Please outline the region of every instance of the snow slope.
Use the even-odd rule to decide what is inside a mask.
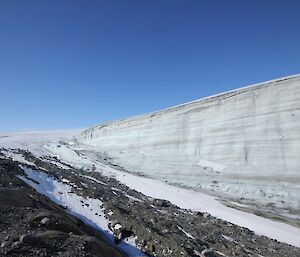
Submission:
[[[132,171],[142,173],[148,176],[184,186],[212,190],[237,199],[241,198],[250,203],[284,209],[288,209],[293,213],[299,213],[300,207],[300,132],[300,74],[267,82],[235,90],[152,113],[100,125],[84,131],[76,138],[80,143],[90,146],[93,150],[112,158],[112,162]]]

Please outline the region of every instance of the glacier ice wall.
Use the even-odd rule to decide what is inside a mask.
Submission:
[[[83,131],[77,139],[82,143],[92,146],[98,151],[112,158],[113,162],[129,170],[184,186],[213,190],[234,197],[241,197],[257,203],[270,201],[278,207],[300,209],[300,74],[258,84],[209,97],[160,111],[100,125]]]

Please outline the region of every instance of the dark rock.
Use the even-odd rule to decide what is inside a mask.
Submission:
[[[40,243],[40,239],[36,236],[29,234],[24,234],[20,236],[19,241],[21,244],[32,245],[36,245]]]
[[[20,189],[13,188],[1,187],[0,190],[0,207],[2,206],[13,207],[32,207],[33,205],[33,203],[31,199],[26,195],[24,195]]]
[[[69,237],[69,235],[61,231],[53,230],[48,230],[46,231],[37,233],[35,236],[37,239],[45,240],[45,241],[53,239],[65,239]]]
[[[109,257],[113,257],[111,256],[118,257],[122,257],[123,255],[117,250],[100,240],[94,237],[89,237],[85,244],[85,250],[86,248],[88,252],[94,256]]]

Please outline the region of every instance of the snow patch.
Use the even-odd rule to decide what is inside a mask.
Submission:
[[[37,171],[26,167],[22,167],[28,177],[21,176],[17,176],[22,180],[29,185],[42,194],[48,197],[53,201],[60,205],[67,207],[69,213],[82,219],[85,223],[90,225],[96,229],[101,231],[109,243],[114,244],[114,237],[108,227],[109,221],[105,218],[104,211],[102,207],[102,203],[99,199],[87,198],[74,194],[67,193],[73,188],[70,186],[58,181],[52,177],[48,176],[46,173]],[[129,257],[145,256],[143,252],[129,244],[122,242],[115,246],[128,254]],[[33,180],[39,183],[33,182]]]
[[[222,164],[206,160],[199,160],[197,163],[197,165],[201,167],[206,170],[217,172],[222,172],[226,167],[227,169],[227,165]]]
[[[2,150],[1,152],[7,157],[13,159],[11,160],[15,161],[28,165],[36,167],[36,165],[34,163],[29,161],[25,159],[23,155],[19,153],[17,153],[13,151]]]
[[[99,180],[98,180],[95,178],[90,176],[78,174],[82,177],[87,178],[99,184],[106,185],[108,184],[103,182]]]
[[[195,237],[191,235],[191,234],[187,232],[179,226],[176,227],[181,231],[188,237],[192,239],[195,239]]]

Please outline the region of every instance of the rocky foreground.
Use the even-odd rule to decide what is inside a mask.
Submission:
[[[49,200],[49,199],[38,193],[15,176],[24,174],[22,170],[17,163],[7,159],[0,159],[0,256],[61,256],[68,257],[95,256],[108,257],[113,256],[120,257],[125,255],[107,243],[101,235],[93,229],[84,224],[81,220],[68,214],[65,209]]]
[[[31,169],[38,169],[59,181],[69,185],[73,189],[68,193],[101,200],[106,218],[110,221],[109,225],[115,237],[115,244],[109,243],[101,233],[83,223],[82,221],[69,214],[67,209],[52,202],[44,196],[36,192],[16,176],[26,176],[19,163],[6,158],[3,154],[0,159],[0,256],[126,256],[126,254],[118,249],[118,243],[128,237],[135,237],[135,244],[146,254],[150,256],[198,256],[207,257],[230,256],[290,256],[300,256],[300,249],[265,237],[256,235],[249,230],[215,218],[206,213],[194,212],[179,208],[167,201],[151,198],[131,189],[112,178],[105,177],[100,172],[88,172],[76,169],[63,169],[46,159],[39,159],[27,152],[18,151],[29,161],[35,164]]]

